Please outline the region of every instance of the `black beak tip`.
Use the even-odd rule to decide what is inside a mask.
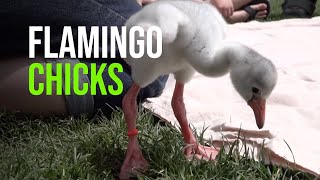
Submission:
[[[262,124],[257,124],[258,128],[261,129],[262,129],[264,125]]]

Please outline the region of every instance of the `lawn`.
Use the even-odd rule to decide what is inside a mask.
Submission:
[[[87,119],[84,116],[76,119],[70,118],[57,118],[45,119],[33,118],[4,113],[0,114],[0,138],[1,136],[0,148],[2,151],[0,155],[0,179],[116,179],[125,155],[127,139],[123,114],[119,111],[115,111],[111,117],[107,118],[102,114],[96,116],[95,118]],[[139,177],[139,179],[248,179],[311,179],[311,176],[304,174],[300,172],[281,168],[274,166],[267,166],[260,162],[254,161],[247,157],[250,152],[244,156],[240,156],[237,143],[233,145],[233,150],[228,153],[221,152],[216,162],[194,161],[188,161],[184,158],[183,151],[183,142],[180,133],[175,129],[163,123],[157,121],[147,112],[142,112],[139,117],[138,129],[142,130],[139,136],[144,155],[150,164],[150,168],[144,176]]]
[[[121,111],[115,111],[108,119],[102,112],[89,119],[85,116],[76,118],[68,117],[54,117],[50,118],[32,117],[23,115],[0,112],[0,179],[116,179],[125,155],[127,140],[125,124]],[[310,175],[301,172],[270,165],[265,165],[262,161],[257,162],[247,157],[250,152],[241,157],[238,152],[239,147],[235,142],[231,151],[227,153],[222,150],[215,162],[195,161],[187,161],[183,154],[183,142],[179,131],[153,118],[149,112],[141,111],[138,121],[139,137],[144,155],[150,164],[149,170],[138,179],[238,179],[313,179]],[[282,1],[271,0],[272,6],[272,12],[269,20],[275,20],[280,19]],[[320,6],[318,1],[316,15],[320,15]]]

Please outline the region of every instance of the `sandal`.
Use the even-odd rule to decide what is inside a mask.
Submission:
[[[252,1],[248,4],[240,8],[242,10],[243,10],[249,14],[249,16],[247,20],[245,21],[247,22],[255,19],[256,16],[259,11],[260,10],[256,10],[252,8],[251,9],[251,5],[255,5],[258,4],[263,3],[267,5],[267,12],[266,17],[267,15],[267,18],[270,13],[270,4],[268,0],[254,0]]]

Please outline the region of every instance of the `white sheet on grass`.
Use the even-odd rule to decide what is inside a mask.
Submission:
[[[254,115],[250,107],[240,97],[232,87],[229,76],[225,76],[221,78],[209,78],[196,74],[191,82],[185,86],[185,101],[189,121],[200,133],[204,127],[209,127],[205,134],[205,138],[216,142],[229,140],[233,142],[237,137],[240,126],[242,130],[241,135],[246,137],[246,141],[256,152],[260,151],[263,141],[265,145],[265,158],[277,164],[287,165],[316,174],[320,174],[320,55],[320,16],[312,19],[295,19],[261,23],[259,22],[241,23],[229,26],[228,38],[239,41],[253,48],[274,62],[278,71],[278,83],[267,103],[265,127],[261,130],[256,127]],[[152,110],[155,114],[168,121],[177,124],[176,120],[171,109],[170,103],[175,80],[171,77],[161,97],[149,99],[151,103],[145,103],[144,106]],[[291,152],[286,143],[291,147]]]

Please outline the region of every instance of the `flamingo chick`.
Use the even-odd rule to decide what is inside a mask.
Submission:
[[[160,1],[147,5],[140,11],[130,17],[126,24],[127,28],[135,26],[140,26],[147,29],[148,27],[157,26],[162,29],[163,39],[163,53],[158,59],[152,59],[146,55],[139,59],[128,57],[124,60],[132,67],[132,76],[134,83],[126,94],[122,103],[125,119],[127,124],[129,140],[126,157],[121,169],[120,178],[125,179],[130,177],[130,173],[137,173],[137,169],[145,169],[148,165],[142,154],[137,138],[136,120],[138,112],[136,100],[139,90],[152,82],[161,75],[173,73],[176,80],[176,83],[171,103],[175,116],[180,125],[184,141],[188,145],[185,150],[185,156],[195,155],[200,158],[213,159],[218,154],[218,150],[213,147],[206,147],[198,143],[189,126],[186,116],[186,111],[183,99],[184,84],[190,80],[196,71],[206,76],[215,77],[222,76],[230,72],[230,77],[235,89],[243,98],[253,110],[258,128],[262,128],[265,120],[265,108],[266,100],[276,85],[277,77],[276,69],[272,62],[248,47],[239,43],[233,42],[228,42],[225,40],[226,23],[216,8],[209,4],[200,2],[190,1],[175,0],[173,1]],[[147,42],[145,38],[136,35],[135,39],[145,40],[145,47],[147,43],[155,43],[156,38],[151,42]]]

